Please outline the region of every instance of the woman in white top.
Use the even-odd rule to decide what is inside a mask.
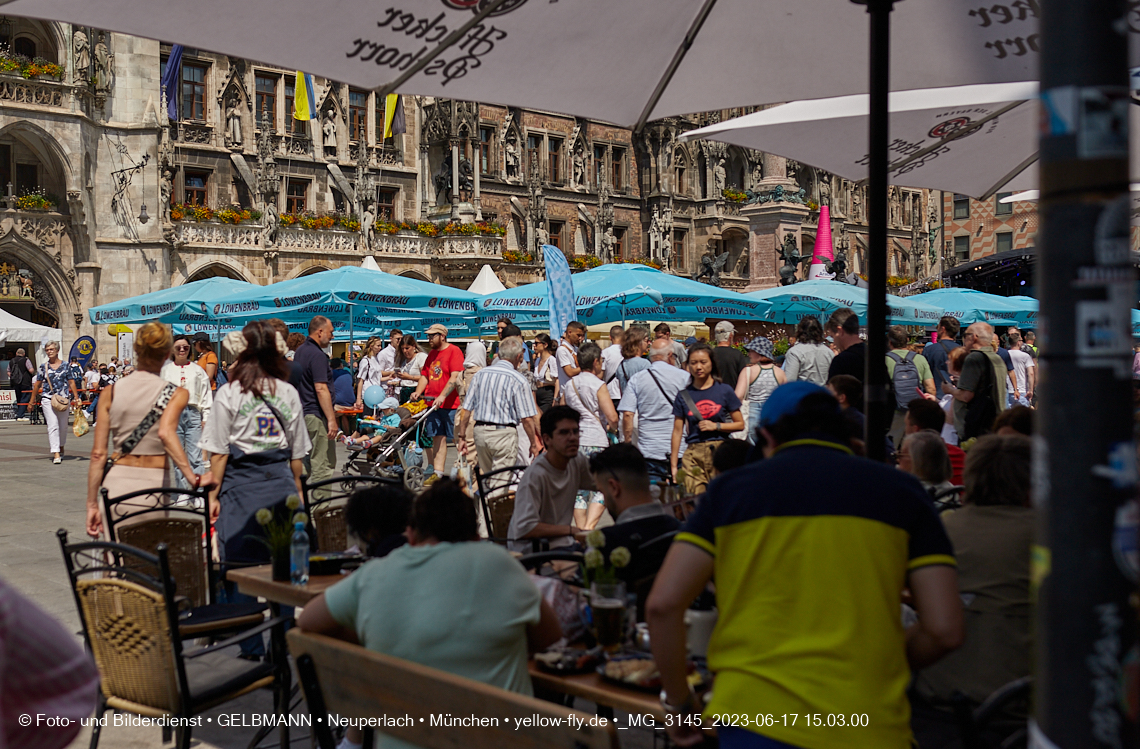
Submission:
[[[773,345],[769,338],[757,337],[746,344],[751,363],[741,371],[738,381],[735,386],[735,392],[740,401],[748,403],[748,416],[746,438],[751,444],[756,444],[761,412],[764,404],[775,389],[789,380],[784,371],[773,362]]]
[[[798,323],[796,331],[796,344],[787,351],[783,365],[783,369],[788,381],[809,381],[821,386],[826,384],[830,364],[835,355],[824,339],[823,327],[815,316],[807,316]]]
[[[604,450],[610,443],[607,433],[617,427],[618,415],[607,387],[600,378],[603,368],[600,346],[592,342],[585,342],[579,349],[577,354],[580,373],[569,380],[563,392],[566,404],[581,413],[580,427],[579,454],[589,456]],[[574,513],[576,526],[586,530],[594,529],[604,510],[604,500],[599,492],[580,491],[576,497]]]
[[[533,369],[536,388],[536,401],[540,412],[544,413],[558,400],[559,390],[556,361],[552,351],[552,342],[550,336],[545,333],[538,333],[534,338],[535,361]]]
[[[311,444],[304,422],[298,392],[287,380],[283,341],[279,349],[277,333],[269,323],[259,320],[247,324],[241,333],[245,348],[237,353],[237,360],[230,370],[230,381],[217,389],[201,447],[210,454],[212,473],[221,484],[210,496],[210,517],[215,523],[224,563],[268,563],[270,559],[268,547],[262,541],[265,532],[255,518],[258,510],[268,507],[280,523],[290,519],[285,499],[292,494],[303,496],[301,488],[302,459],[310,452]]]
[[[174,357],[163,365],[159,375],[166,381],[187,390],[190,398],[178,421],[177,436],[185,451],[194,474],[203,474],[204,464],[200,447],[203,426],[206,422],[212,402],[212,397],[209,378],[205,370],[189,359],[193,346],[191,336],[181,333],[173,337]],[[181,488],[190,488],[190,483],[179,469],[174,472],[175,485]]]
[[[427,354],[422,351],[415,337],[409,334],[402,337],[395,362],[396,374],[391,381],[398,390],[400,403],[406,402],[418,384],[422,367],[426,363]]]
[[[365,345],[364,352],[357,370],[357,386],[355,407],[359,409],[363,408],[363,392],[372,386],[385,386],[385,380],[383,373],[383,368],[377,357],[383,348],[383,341],[377,337],[370,337]]]

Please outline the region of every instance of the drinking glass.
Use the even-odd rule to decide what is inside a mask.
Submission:
[[[619,649],[625,637],[626,601],[625,584],[621,582],[606,583],[594,582],[591,586],[591,609],[596,637],[600,645],[608,652],[613,652]]]

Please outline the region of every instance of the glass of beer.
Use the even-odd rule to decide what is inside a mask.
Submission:
[[[595,633],[598,642],[607,652],[614,652],[619,649],[625,637],[626,603],[625,586],[623,582],[606,583],[594,582],[591,587],[591,609]]]

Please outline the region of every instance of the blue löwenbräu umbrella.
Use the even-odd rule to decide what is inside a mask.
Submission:
[[[454,333],[477,329],[479,304],[484,297],[464,290],[354,266],[334,269],[265,286],[255,286],[215,301],[209,312],[214,318],[229,318],[237,321],[262,318],[279,318],[289,325],[306,323],[317,315],[329,317],[338,333],[348,332],[371,333],[391,326],[424,329],[435,323],[444,324]]]
[[[213,277],[89,308],[89,318],[93,324],[107,324],[116,323],[131,324],[155,321],[176,324],[182,323],[211,324],[216,327],[216,320],[205,311],[212,308],[215,301],[245,289],[257,288],[252,284],[235,279],[220,277]]]
[[[646,319],[680,321],[699,321],[711,318],[742,320],[762,320],[768,303],[747,296],[671,274],[641,264],[622,263],[604,265],[572,276],[578,319],[586,325],[619,322],[629,319]],[[545,281],[518,287],[483,297],[481,302],[484,324],[491,324],[504,316],[523,329],[545,329],[549,326],[548,287]]]
[[[909,297],[909,299],[943,308],[947,316],[954,317],[964,326],[977,322],[987,322],[995,326],[1023,325],[1035,328],[1037,321],[1038,301],[1030,297],[1004,297],[966,288],[943,288]]]
[[[784,324],[794,324],[806,316],[814,315],[824,322],[831,313],[838,309],[846,307],[852,309],[858,317],[861,325],[867,325],[867,290],[849,284],[827,280],[813,280],[747,293],[747,297],[768,302],[771,306],[762,320]],[[917,297],[901,297],[888,295],[888,323],[896,325],[935,326],[942,315],[942,308],[917,301]]]

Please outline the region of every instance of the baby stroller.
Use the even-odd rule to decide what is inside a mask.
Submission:
[[[423,451],[418,442],[423,421],[439,407],[435,402],[429,407],[415,413],[405,405],[395,411],[400,417],[400,427],[386,429],[378,424],[376,435],[367,447],[350,447],[350,454],[342,472],[400,480],[410,492],[420,492],[424,486]],[[360,423],[368,426],[371,421],[366,419]]]

